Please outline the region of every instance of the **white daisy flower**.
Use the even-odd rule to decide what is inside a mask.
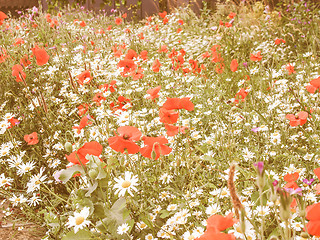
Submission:
[[[87,220],[88,217],[90,212],[90,208],[88,207],[84,207],[81,211],[80,213],[75,212],[74,215],[75,216],[69,216],[68,221],[66,224],[67,227],[69,228],[74,227],[74,232],[76,233],[81,229],[82,229],[87,226],[91,223],[89,220]]]
[[[127,223],[125,223],[121,225],[117,228],[117,233],[120,235],[122,235],[128,231],[130,227],[129,226]]]
[[[134,187],[138,185],[138,177],[134,175],[130,172],[125,172],[125,176],[123,180],[123,178],[115,178],[116,183],[117,182],[114,186],[114,189],[116,189],[115,194],[118,194],[119,197],[124,196],[127,191],[132,197],[133,195],[132,191],[137,191],[137,189],[138,188]]]
[[[34,193],[32,197],[28,200],[27,199],[28,205],[33,206],[35,206],[39,204],[39,202],[43,201],[38,197],[37,197],[35,193]]]
[[[13,181],[13,179],[5,177],[4,173],[3,172],[0,176],[0,187],[6,186],[10,186],[12,181]]]

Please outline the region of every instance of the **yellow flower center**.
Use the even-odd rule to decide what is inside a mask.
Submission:
[[[35,182],[37,185],[41,183],[39,180]]]
[[[84,221],[84,217],[80,216],[79,215],[76,219],[75,223],[77,224],[75,225],[79,225],[83,223]]]
[[[15,201],[16,202],[20,202],[20,198],[16,198]]]
[[[131,183],[130,181],[125,180],[122,184],[121,186],[124,188],[126,188],[130,187]]]
[[[25,168],[25,171],[29,171],[30,169],[30,167],[29,166]]]
[[[5,180],[4,178],[1,183],[4,184],[7,182],[6,178]]]

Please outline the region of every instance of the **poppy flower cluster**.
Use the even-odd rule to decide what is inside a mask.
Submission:
[[[160,122],[164,123],[167,131],[168,136],[172,136],[176,135],[180,129],[183,134],[185,129],[186,128],[181,128],[177,126],[171,125],[175,123],[176,123],[179,117],[179,112],[175,111],[176,110],[184,109],[188,111],[193,111],[194,109],[194,105],[190,100],[190,98],[167,98],[167,100],[159,110],[159,112]]]
[[[162,155],[168,155],[173,149],[165,145],[169,142],[164,136],[154,137],[148,137],[146,136],[142,137],[145,146],[142,148],[134,142],[140,141],[142,135],[141,131],[137,128],[132,126],[122,126],[117,129],[118,135],[115,131],[115,136],[108,139],[109,146],[114,150],[118,152],[132,154],[138,153],[140,151],[141,155],[147,158],[156,160]]]

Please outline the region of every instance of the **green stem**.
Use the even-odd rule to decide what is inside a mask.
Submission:
[[[263,213],[261,218],[262,218],[261,226],[260,230],[261,240],[264,240],[264,215]],[[260,186],[259,188],[260,202],[261,209],[263,209],[263,190]]]

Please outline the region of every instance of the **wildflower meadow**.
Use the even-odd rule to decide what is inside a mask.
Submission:
[[[9,204],[2,211],[8,219],[19,212],[20,218],[46,228],[43,239],[111,239],[131,239],[236,240],[317,239],[320,235],[320,109],[319,105],[320,71],[320,8],[310,1],[282,1],[272,9],[262,2],[242,1],[237,5],[231,1],[218,5],[215,13],[204,6],[199,17],[186,7],[170,13],[164,11],[141,20],[128,20],[126,12],[98,13],[70,7],[47,13],[35,7],[22,12],[18,19],[0,11],[0,188],[1,204]]]

